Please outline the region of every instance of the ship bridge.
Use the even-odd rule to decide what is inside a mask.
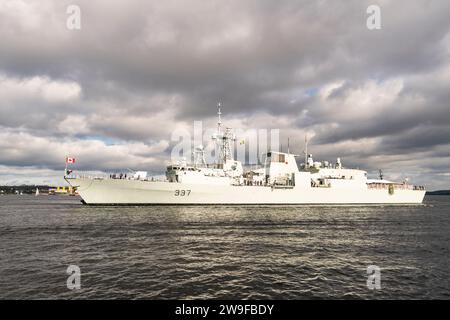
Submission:
[[[269,151],[266,156],[265,164],[266,184],[276,186],[283,186],[290,187],[299,186],[308,187],[310,186],[311,176],[310,172],[300,172],[295,159],[296,155],[290,153],[286,153],[275,151]]]

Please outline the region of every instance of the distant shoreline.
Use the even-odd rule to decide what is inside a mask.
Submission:
[[[55,188],[54,186],[42,185],[21,185],[19,186],[0,186],[0,194],[15,194],[17,190],[17,192],[25,194],[33,194],[36,192],[36,188],[38,188],[40,192],[44,193],[48,193],[49,190]]]

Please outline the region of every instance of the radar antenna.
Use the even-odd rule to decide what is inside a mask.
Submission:
[[[217,134],[220,135],[221,133],[221,124],[222,126],[221,117],[221,108],[222,104],[220,101],[217,105],[217,113],[218,117],[217,128]]]

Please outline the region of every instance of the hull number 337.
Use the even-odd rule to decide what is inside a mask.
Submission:
[[[177,196],[189,196],[191,192],[191,190],[180,190],[176,189],[174,195]]]

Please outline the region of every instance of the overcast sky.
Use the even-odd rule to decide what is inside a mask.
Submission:
[[[42,0],[38,1],[0,0],[0,184],[29,183],[60,183],[66,154],[77,158],[75,169],[116,171],[132,168],[162,173],[173,146],[171,135],[176,128],[191,128],[195,120],[214,125],[217,100],[224,102],[223,119],[226,124],[242,129],[259,128],[264,129],[279,128],[282,142],[290,136],[292,150],[302,153],[305,132],[312,137],[309,148],[316,158],[331,160],[341,156],[344,165],[363,168],[374,174],[381,168],[392,179],[410,178],[413,183],[426,185],[428,189],[450,188],[450,0],[392,1],[299,1],[248,0],[228,1],[203,0],[199,1],[80,1]],[[381,7],[381,30],[368,30],[366,8],[373,3]],[[72,3],[81,8],[81,30],[67,29],[67,7]]]

